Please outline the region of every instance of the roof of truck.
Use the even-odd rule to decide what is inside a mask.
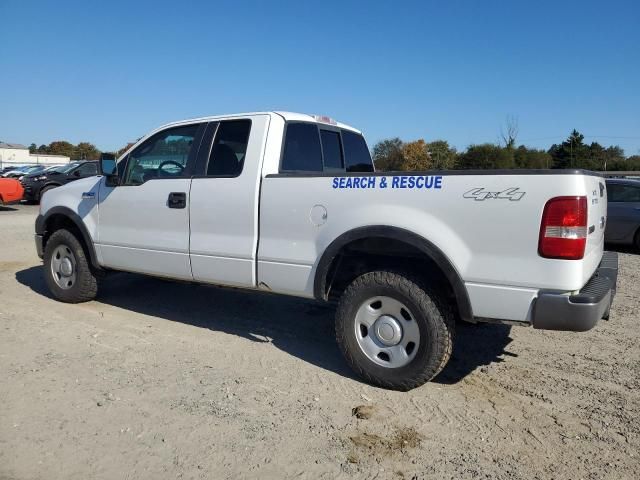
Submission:
[[[154,132],[169,126],[174,125],[186,124],[201,121],[211,121],[250,116],[259,115],[277,115],[281,117],[286,121],[292,121],[311,122],[321,124],[328,124],[336,126],[340,128],[353,131],[361,134],[361,131],[349,125],[336,121],[325,116],[314,115],[291,112],[279,111],[263,111],[261,112],[254,112],[220,115],[202,117],[173,122],[167,124],[154,130]]]

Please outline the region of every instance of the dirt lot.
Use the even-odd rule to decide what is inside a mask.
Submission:
[[[406,394],[373,388],[353,377],[333,342],[332,311],[314,303],[290,298],[174,283],[127,274],[115,274],[107,279],[98,301],[77,305],[60,304],[48,297],[31,237],[37,207],[22,206],[0,211],[0,479],[284,478],[585,479],[637,478],[640,467],[640,359],[638,319],[640,312],[640,255],[622,254],[618,294],[610,320],[583,334],[542,332],[527,328],[492,325],[460,325],[453,361],[434,382]]]

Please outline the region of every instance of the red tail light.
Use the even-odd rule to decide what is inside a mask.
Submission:
[[[547,258],[560,259],[578,260],[583,258],[586,244],[587,232],[587,199],[584,195],[580,197],[556,197],[551,199],[546,203],[543,213],[540,231],[538,251],[540,256]]]

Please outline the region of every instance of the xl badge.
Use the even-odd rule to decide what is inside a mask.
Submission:
[[[494,192],[489,191],[482,188],[474,188],[463,194],[463,198],[473,199],[477,201],[483,201],[487,199],[507,199],[511,201],[519,201],[524,196],[526,192],[520,191],[518,187],[509,188],[502,191]]]

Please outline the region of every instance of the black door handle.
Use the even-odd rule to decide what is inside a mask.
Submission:
[[[186,192],[171,192],[168,197],[168,201],[167,206],[171,208],[181,209],[186,208]]]

